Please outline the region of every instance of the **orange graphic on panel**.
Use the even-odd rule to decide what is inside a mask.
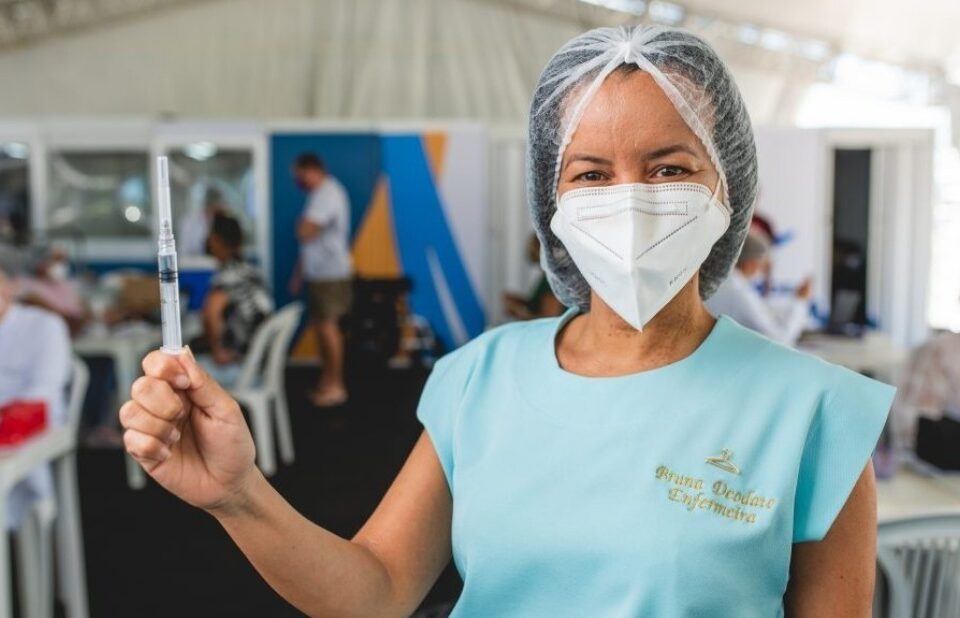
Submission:
[[[422,138],[424,150],[433,175],[434,182],[434,186],[438,186],[443,170],[448,138],[446,133],[442,132],[430,132],[424,134]]]
[[[389,181],[385,176],[381,176],[375,189],[370,205],[355,237],[352,252],[355,273],[360,277],[371,278],[401,277],[402,272],[397,250],[391,206],[389,202]]]

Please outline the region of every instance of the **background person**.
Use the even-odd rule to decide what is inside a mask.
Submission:
[[[16,256],[4,250],[0,255],[0,408],[14,401],[41,402],[45,404],[48,426],[61,426],[65,423],[66,392],[71,372],[71,348],[67,326],[59,316],[42,308],[23,305],[14,300],[14,287],[12,279],[20,270]],[[4,517],[7,528],[16,527],[35,500],[52,492],[52,478],[49,468],[43,465],[12,489],[6,513],[0,513]]]
[[[297,157],[293,170],[295,181],[308,195],[307,204],[297,225],[296,236],[300,244],[300,256],[290,283],[290,292],[298,296],[305,282],[310,320],[316,334],[321,363],[321,374],[310,399],[313,404],[322,407],[336,406],[345,402],[348,397],[343,375],[344,343],[339,324],[339,319],[349,311],[352,301],[352,267],[349,249],[350,219],[349,199],[343,185],[326,171],[323,161],[314,153],[304,153]]]
[[[221,191],[215,188],[211,187],[205,190],[202,207],[193,209],[182,218],[177,234],[177,241],[180,253],[185,256],[204,255],[206,248],[206,241],[209,234],[214,217],[219,213],[228,214],[229,206]]]
[[[527,295],[505,293],[503,299],[505,310],[513,319],[524,320],[542,317],[551,317],[561,315],[564,309],[551,290],[545,274],[541,271],[534,286]],[[540,253],[540,242],[534,232],[528,240],[527,249],[527,258],[530,263],[539,265]]]
[[[812,287],[810,280],[804,281],[796,291],[795,296],[783,312],[774,309],[760,291],[765,286],[770,267],[770,245],[766,238],[756,232],[749,232],[746,238],[735,268],[706,304],[715,315],[726,315],[739,323],[776,341],[789,345],[795,344],[804,330],[809,318]]]
[[[228,215],[219,213],[214,216],[206,244],[207,250],[218,262],[218,268],[213,276],[202,309],[204,331],[200,339],[191,343],[191,347],[199,354],[204,366],[222,382],[232,383],[257,328],[273,310],[273,301],[264,280],[257,270],[243,259],[243,234],[240,221]]]
[[[59,248],[52,247],[39,252],[32,268],[18,276],[15,283],[17,297],[20,303],[39,307],[58,315],[66,321],[72,333],[76,334],[88,323],[90,316],[89,308],[80,293],[75,280],[71,276],[71,266],[67,254]]]

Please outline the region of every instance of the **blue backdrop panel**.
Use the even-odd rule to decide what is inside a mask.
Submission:
[[[425,317],[447,347],[456,347],[457,341],[448,313],[444,311],[429,263],[429,253],[436,256],[440,271],[453,303],[453,311],[463,326],[468,339],[477,336],[483,331],[485,320],[482,306],[470,280],[458,248],[452,236],[423,146],[421,135],[391,135],[382,137],[382,152],[384,167],[390,180],[390,195],[401,262],[404,272],[414,280],[414,286],[410,301],[414,311]]]

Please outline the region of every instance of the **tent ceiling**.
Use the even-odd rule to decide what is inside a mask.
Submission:
[[[680,4],[690,10],[736,22],[746,22],[780,29],[790,33],[816,37],[833,44],[840,50],[891,62],[922,67],[942,67],[948,58],[960,52],[960,39],[956,36],[960,23],[960,3],[955,0],[845,0],[806,0],[799,2],[789,0],[681,0]]]
[[[683,0],[667,0],[687,10],[688,15],[718,19],[734,25],[747,24],[759,27],[781,30],[792,35],[822,40],[840,52],[850,52],[866,58],[894,63],[917,69],[939,71],[952,62],[960,65],[960,38],[955,34],[960,27],[960,0],[859,0]],[[580,22],[584,27],[602,24],[612,25],[650,19],[649,14],[640,17],[599,8],[590,3],[649,6],[653,0],[483,0],[489,2],[507,3]],[[687,21],[686,25],[697,29],[697,25]]]
[[[46,36],[101,24],[113,19],[127,17],[153,10],[196,0],[0,0],[0,49],[17,45],[29,43]]]
[[[689,11],[705,17],[716,17],[735,24],[744,23],[779,29],[792,34],[823,39],[837,50],[923,69],[942,69],[952,62],[960,66],[960,39],[956,35],[960,22],[960,0],[915,0],[905,3],[900,0],[712,0],[672,0]],[[31,42],[41,37],[78,28],[94,26],[116,18],[131,16],[174,5],[193,3],[197,0],[0,0],[0,48]],[[561,18],[573,18],[588,26],[598,23],[615,23],[636,20],[635,16],[623,15],[619,19],[609,11],[599,11],[579,0],[484,0],[517,5]]]

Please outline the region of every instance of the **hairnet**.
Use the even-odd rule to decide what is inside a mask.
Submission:
[[[700,296],[706,300],[729,273],[737,257],[749,225],[757,184],[756,152],[750,119],[738,90],[723,63],[708,44],[686,31],[657,26],[598,28],[578,36],[562,47],[548,63],[535,90],[530,115],[527,166],[528,200],[534,224],[542,244],[541,261],[555,294],[564,305],[589,309],[590,288],[557,237],[550,231],[550,221],[555,211],[559,167],[565,150],[587,105],[607,77],[620,67],[634,65],[649,74],[664,92],[691,130],[702,142],[721,179],[725,201],[732,209],[730,227],[714,246],[700,269]]]
[[[763,259],[768,255],[770,248],[770,243],[765,236],[752,232],[748,232],[736,263],[739,265],[751,260]]]

